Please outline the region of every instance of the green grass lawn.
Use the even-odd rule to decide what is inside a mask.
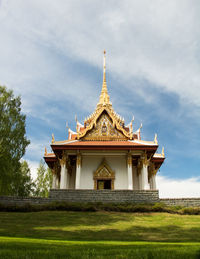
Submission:
[[[200,216],[181,215],[162,213],[129,213],[107,212],[81,212],[48,211],[44,212],[22,213],[12,213],[0,212],[0,258],[170,258],[200,258]]]

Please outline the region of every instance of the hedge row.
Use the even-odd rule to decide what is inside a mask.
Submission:
[[[31,204],[29,203],[21,205],[12,204],[12,205],[8,204],[6,205],[0,203],[0,211],[9,212],[26,212],[49,211],[89,211],[93,212],[98,211],[105,211],[128,212],[143,212],[147,213],[154,212],[161,212],[174,213],[184,215],[182,214],[193,215],[200,215],[200,207],[190,207],[172,206],[168,206],[163,203],[148,204],[120,203],[102,203],[98,202],[96,203],[92,203],[58,202],[53,202],[46,204]]]

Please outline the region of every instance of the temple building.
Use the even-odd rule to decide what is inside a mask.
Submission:
[[[156,190],[156,175],[165,158],[163,149],[161,154],[156,153],[158,146],[156,133],[153,141],[148,141],[142,140],[141,133],[141,126],[138,130],[133,131],[133,120],[126,126],[124,119],[114,111],[107,89],[106,77],[105,54],[104,50],[103,80],[102,89],[95,111],[85,119],[82,125],[76,118],[76,130],[75,132],[68,128],[68,140],[56,141],[53,134],[52,139],[51,148],[54,153],[47,153],[46,147],[44,157],[47,164],[52,171],[53,177],[52,189],[81,189],[100,190],[104,189],[117,190]]]

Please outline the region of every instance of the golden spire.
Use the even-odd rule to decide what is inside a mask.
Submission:
[[[104,55],[103,70],[103,81],[102,88],[100,96],[99,103],[97,104],[102,105],[111,104],[110,102],[110,98],[108,94],[106,79],[106,55],[105,57],[106,52],[104,49]]]
[[[105,89],[106,90],[107,90],[106,77],[106,55],[105,57],[106,52],[104,49],[104,56],[103,69],[103,86]]]

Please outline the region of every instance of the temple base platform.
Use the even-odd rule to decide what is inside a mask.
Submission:
[[[155,203],[160,201],[159,197],[159,193],[158,190],[91,190],[81,189],[77,190],[69,189],[51,189],[49,194],[49,198],[53,200],[65,201],[72,202],[96,202],[109,203],[107,202],[118,203],[124,202],[131,203]]]

